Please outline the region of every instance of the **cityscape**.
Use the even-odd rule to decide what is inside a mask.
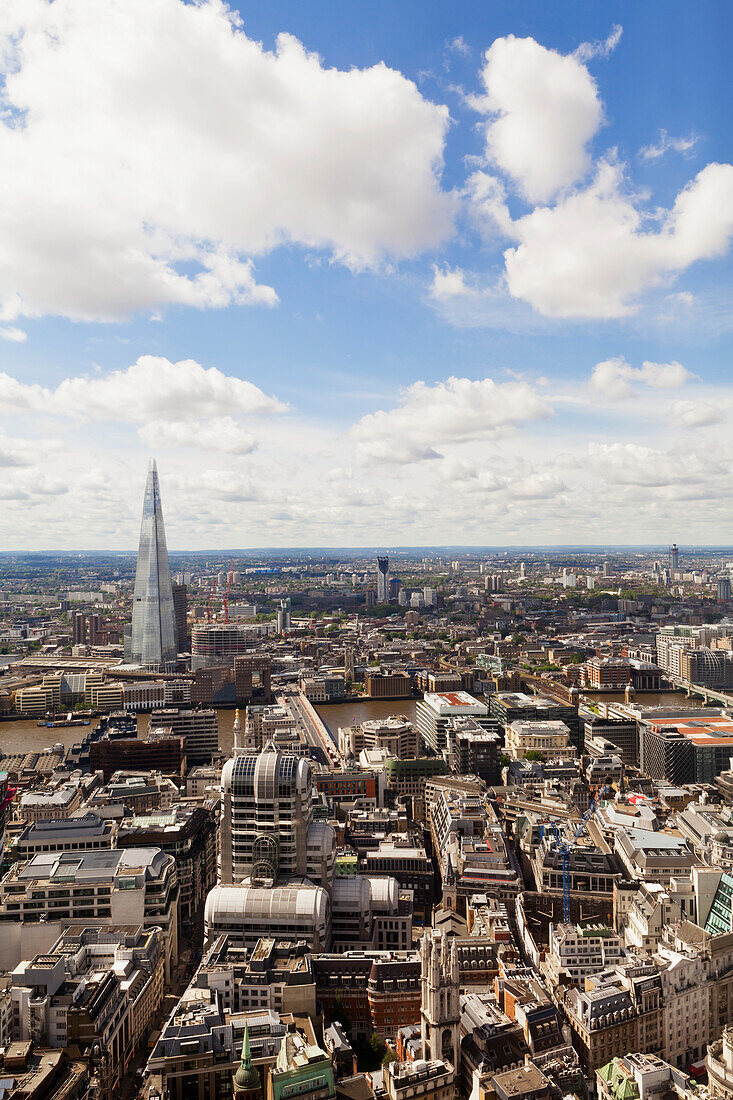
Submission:
[[[733,6],[716,0],[490,0],[352,0],[0,0],[0,869],[0,1100],[733,1100],[733,294],[733,149],[730,119]]]

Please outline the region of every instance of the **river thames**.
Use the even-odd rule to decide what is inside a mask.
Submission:
[[[0,722],[0,750],[5,754],[13,754],[40,751],[59,742],[67,747],[81,740],[91,727],[75,727],[67,729],[38,727],[36,718]],[[388,700],[352,700],[342,704],[321,705],[315,708],[335,740],[340,727],[395,715],[403,715],[414,721],[416,699]],[[682,692],[663,692],[659,693],[639,693],[634,702],[652,707],[667,706],[683,706],[698,707],[702,705],[701,700],[687,699]],[[219,709],[219,748],[226,753],[230,753],[233,743],[233,725],[235,714],[234,709]],[[623,693],[586,693],[585,698],[593,702],[623,701]],[[148,730],[149,714],[140,714],[138,718],[138,734],[143,737]]]

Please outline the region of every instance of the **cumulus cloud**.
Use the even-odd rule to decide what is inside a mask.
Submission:
[[[603,111],[595,81],[579,59],[545,48],[532,38],[518,38],[511,35],[496,39],[485,55],[485,62],[481,74],[486,94],[471,100],[472,106],[490,117],[485,129],[487,158],[517,183],[526,198],[533,202],[545,202],[583,176],[591,163],[587,147],[603,120]]]
[[[0,176],[0,311],[4,320],[49,313],[80,319],[108,320],[174,303],[203,307],[242,302],[275,304],[276,292],[256,281],[251,259],[285,243],[325,250],[353,267],[376,264],[385,257],[408,256],[439,243],[451,229],[454,199],[439,188],[448,109],[425,100],[411,81],[383,64],[346,71],[328,68],[289,34],[280,35],[272,52],[246,36],[240,17],[221,0],[186,3],[181,0],[33,0],[0,5],[0,66],[5,77],[0,118],[0,158],[13,168]]]
[[[634,383],[657,389],[677,389],[694,376],[680,362],[660,363],[645,360],[641,367],[635,368],[622,357],[615,357],[599,363],[593,369],[590,380],[591,389],[604,397],[616,400],[629,398],[634,395]]]
[[[733,165],[710,163],[678,194],[672,209],[661,213],[658,227],[649,228],[637,202],[625,189],[621,167],[604,161],[591,185],[567,196],[552,207],[539,207],[512,224],[519,243],[504,252],[507,286],[511,294],[526,301],[546,317],[622,317],[634,311],[641,293],[675,276],[697,261],[722,255],[727,251],[733,231]]]
[[[153,421],[138,429],[138,436],[152,449],[178,448],[220,452],[235,455],[247,455],[256,449],[257,441],[250,433],[246,432],[238,422],[231,417],[221,417],[205,421]]]
[[[502,430],[551,415],[551,409],[529,384],[521,381],[497,383],[490,378],[474,381],[467,378],[452,377],[433,386],[419,380],[403,391],[401,405],[389,411],[381,410],[363,417],[351,428],[350,435],[356,447],[357,456],[363,461],[383,461],[395,464],[415,462],[440,456],[439,447],[448,443],[458,443],[487,438]]]
[[[669,152],[673,152],[685,155],[691,154],[699,140],[699,135],[693,134],[686,136],[673,137],[664,129],[660,129],[656,142],[641,148],[639,152],[640,159],[647,161],[655,161],[661,159]]]
[[[464,271],[459,267],[452,268],[447,264],[442,267],[434,266],[433,271],[433,279],[429,289],[430,296],[436,300],[441,301],[468,294],[471,292],[466,282]]]
[[[215,368],[205,368],[192,359],[173,363],[164,357],[142,356],[128,368],[102,376],[66,378],[54,389],[23,383],[5,373],[0,373],[0,408],[98,420],[115,420],[128,423],[171,422],[217,417],[267,415],[285,411],[286,406],[275,398],[267,395],[251,382],[225,374]]]
[[[699,427],[710,426],[721,422],[726,418],[723,409],[709,401],[679,400],[672,403],[670,413],[674,422],[685,427]]]

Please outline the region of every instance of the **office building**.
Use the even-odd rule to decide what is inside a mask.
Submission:
[[[646,714],[640,724],[641,769],[653,779],[664,779],[678,785],[695,782],[714,782],[717,776],[729,769],[733,753],[733,720],[719,712],[701,708]]]
[[[187,653],[190,649],[190,640],[187,617],[187,587],[185,583],[172,583],[172,589],[177,649],[179,653]]]
[[[242,754],[226,762],[222,774],[221,882],[225,884],[251,879],[253,883],[273,883],[282,878],[308,876],[313,882],[327,886],[333,873],[336,843],[333,829],[327,823],[313,820],[313,777],[310,763],[304,758],[279,752],[269,741],[259,754]]]
[[[271,657],[264,655],[245,655],[234,658],[235,690],[236,701],[238,706],[247,706],[251,704],[263,705],[272,703],[271,672]]]
[[[299,1029],[295,1028],[286,1034],[280,1046],[276,1063],[271,1071],[268,1083],[268,1100],[287,1100],[296,1096],[305,1100],[335,1100],[336,1090],[332,1062],[328,1055]]]
[[[11,972],[14,1039],[21,1041],[32,1039],[51,1048],[75,1048],[88,1058],[96,1045],[99,1052],[97,1063],[100,1096],[113,1100],[132,1068],[134,1058],[153,1026],[164,1000],[163,953],[160,934],[157,929],[127,931],[117,929],[87,928],[77,932],[65,932],[48,952],[23,961]]]
[[[479,776],[488,786],[498,784],[501,780],[501,737],[498,729],[485,728],[474,717],[456,717],[451,720],[448,737],[454,746],[455,769],[458,774]]]
[[[120,849],[157,848],[175,858],[179,893],[179,918],[182,925],[193,921],[203,906],[208,892],[215,885],[217,874],[217,811],[209,806],[196,806],[189,803],[175,803],[166,810],[154,813],[127,816],[118,824],[116,846]]]
[[[389,602],[389,585],[390,581],[389,572],[389,557],[380,555],[377,559],[377,603],[385,603]]]
[[[418,744],[417,730],[404,715],[392,716],[388,718],[369,720],[353,726],[340,728],[338,732],[339,749],[344,757],[358,758],[362,750],[379,748],[387,750],[391,755],[400,759],[413,758],[417,756]]]
[[[424,743],[429,751],[439,755],[449,748],[448,732],[451,719],[457,717],[473,717],[481,727],[489,717],[489,707],[464,691],[454,691],[441,693],[426,693],[423,699],[416,704],[416,725]],[[489,728],[496,726],[493,721],[488,721]]]
[[[92,812],[80,810],[68,818],[57,818],[41,819],[25,826],[19,835],[14,838],[9,847],[8,858],[11,863],[24,862],[43,852],[87,851],[110,850],[114,845],[116,825],[111,819],[105,819]]]
[[[228,936],[220,935],[214,939],[203,957],[195,978],[196,986],[214,991],[224,1011],[237,1013],[264,1009],[310,1016],[316,1016],[316,991],[312,957],[304,940],[294,942],[278,940],[271,936],[262,937],[252,949],[248,949]]]
[[[180,779],[186,774],[186,755],[184,738],[173,734],[170,729],[158,729],[151,732],[146,739],[128,738],[101,739],[90,743],[89,750],[90,767],[92,771],[101,771],[106,783],[118,769],[158,771],[167,776],[175,776]]]
[[[218,717],[215,709],[202,707],[197,709],[177,708],[164,708],[151,711],[149,727],[150,732],[161,728],[169,730],[175,736],[183,738],[185,745],[185,756],[189,767],[212,763],[213,758],[218,752]]]
[[[174,858],[155,848],[140,848],[131,850],[49,853],[41,853],[26,863],[16,864],[0,882],[0,965],[9,972],[27,955],[24,944],[31,941],[43,950],[40,939],[45,937],[48,949],[70,924],[96,928],[108,926],[161,928],[164,943],[166,980],[170,980],[178,955],[178,882]]]
[[[516,720],[510,724],[505,733],[505,749],[507,754],[514,759],[522,759],[530,752],[541,755],[543,759],[555,759],[576,756],[575,746],[571,745],[568,727],[561,721]]]
[[[151,460],[146,484],[136,571],[129,653],[127,659],[146,668],[157,669],[175,668],[177,659],[175,613],[165,532],[160,498],[156,460]]]
[[[209,667],[227,666],[233,668],[236,657],[247,653],[258,646],[263,638],[272,632],[271,623],[264,622],[249,624],[225,623],[202,623],[194,625],[192,629],[191,652],[191,670],[195,671]]]
[[[501,691],[491,695],[489,702],[489,709],[492,716],[496,717],[505,730],[515,720],[542,721],[563,721],[568,728],[571,742],[579,752],[583,752],[583,728],[579,718],[578,705],[560,703],[548,697],[531,695],[521,692]]]
[[[328,950],[331,937],[331,902],[326,890],[305,880],[280,886],[219,885],[210,891],[205,904],[205,935],[207,943],[212,943],[215,937],[224,934],[243,947],[253,949],[261,938],[266,935],[278,940],[305,941],[311,951]]]

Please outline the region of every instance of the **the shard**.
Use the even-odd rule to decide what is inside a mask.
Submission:
[[[156,463],[151,458],[146,484],[136,570],[129,661],[151,669],[162,670],[175,665],[177,659],[174,604],[164,524],[160,496]]]

